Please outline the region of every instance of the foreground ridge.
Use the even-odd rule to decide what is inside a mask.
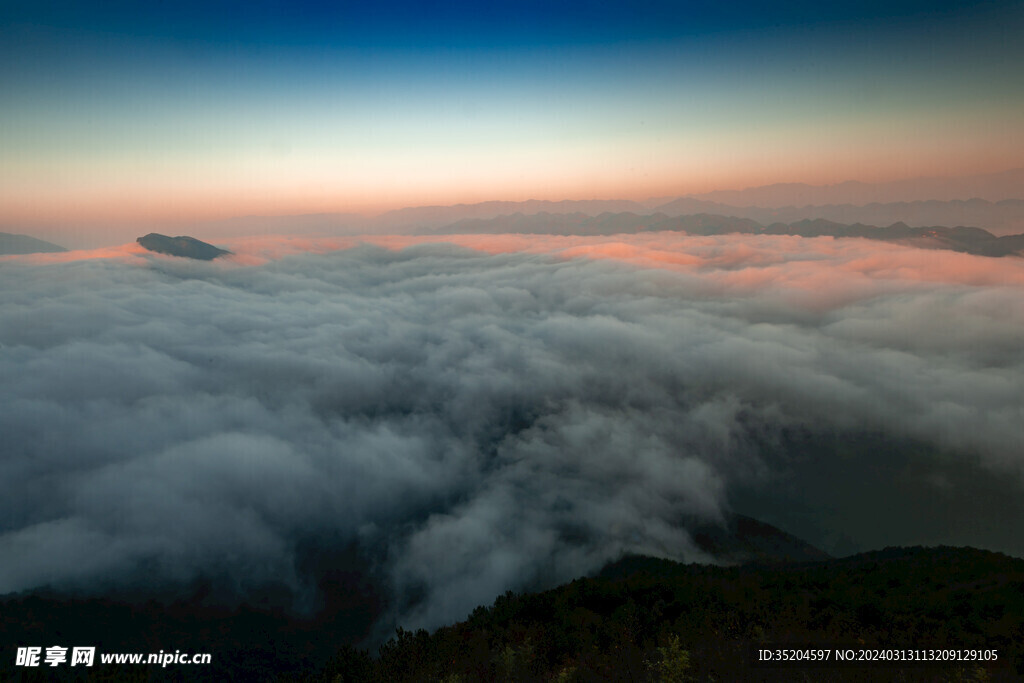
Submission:
[[[10,646],[50,644],[56,633],[67,639],[83,638],[103,651],[156,651],[170,643],[183,652],[211,652],[211,666],[160,670],[159,680],[403,681],[590,680],[678,680],[792,680],[805,674],[812,680],[1018,680],[1024,671],[1024,560],[972,548],[886,548],[845,558],[726,567],[682,563],[645,556],[625,556],[596,574],[543,592],[501,595],[490,607],[478,606],[465,621],[430,632],[398,629],[395,636],[374,650],[357,648],[358,635],[345,623],[352,618],[353,604],[309,618],[246,605],[233,608],[204,604],[201,596],[168,604],[124,604],[105,599],[72,599],[42,594],[11,596],[1,600],[0,637]],[[996,661],[867,666],[759,667],[752,660],[757,649],[808,643],[829,647],[909,649],[943,648],[996,650]],[[325,604],[340,604],[329,586],[323,586]],[[4,656],[0,672],[13,673],[13,657]],[[357,587],[349,583],[332,589],[350,596]],[[111,665],[105,673],[124,674]]]

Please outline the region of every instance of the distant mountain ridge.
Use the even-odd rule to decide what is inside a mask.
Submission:
[[[922,225],[921,221],[934,225],[962,224],[975,226],[980,220],[958,218],[967,210],[974,217],[987,210],[1000,225],[985,226],[999,229],[1012,221],[1024,231],[1024,167],[995,173],[955,177],[917,178],[877,183],[848,181],[832,185],[814,185],[803,183],[783,183],[736,190],[720,190],[640,201],[613,199],[609,200],[561,200],[492,201],[446,206],[421,206],[396,209],[365,220],[365,226],[380,229],[399,227],[434,228],[463,220],[492,218],[519,213],[526,215],[580,213],[593,216],[605,213],[644,213],[661,212],[673,215],[700,213],[718,213],[771,222],[780,220],[787,222],[809,218],[827,218],[844,222],[892,223],[900,221]],[[910,215],[891,218],[829,216],[810,209],[828,207],[830,213],[872,205],[874,217],[881,211],[902,211]],[[808,209],[809,213],[770,218],[719,211],[720,206],[735,209]],[[925,215],[916,219],[914,211],[920,211]],[[672,206],[681,203],[678,211]]]
[[[813,185],[802,183],[782,183],[737,190],[723,190],[687,195],[690,198],[741,206],[755,206],[768,208],[836,204],[863,205],[873,203],[881,203],[938,200],[967,200],[976,198],[995,202],[1011,199],[1024,199],[1024,167],[1001,172],[961,177],[928,177],[876,183],[849,181],[831,185]]]
[[[846,182],[828,186],[794,183],[634,200],[623,199],[499,200],[449,205],[410,206],[372,215],[339,212],[280,215],[250,215],[211,220],[198,220],[187,223],[190,232],[224,238],[261,235],[304,235],[417,234],[468,220],[488,220],[510,215],[559,215],[582,214],[595,217],[605,213],[663,214],[677,216],[703,213],[750,219],[765,225],[777,222],[792,223],[800,220],[821,218],[846,224],[887,225],[902,222],[913,227],[961,225],[981,227],[997,235],[1024,233],[1024,168],[992,174],[949,178],[923,178],[882,183]],[[153,225],[158,231],[185,230],[183,223]]]
[[[331,236],[371,234],[423,234],[467,220],[488,220],[510,215],[584,215],[596,217],[606,213],[663,214],[671,217],[703,214],[749,219],[764,225],[821,219],[852,225],[888,226],[897,223],[923,228],[934,226],[974,226],[1002,237],[1024,233],[1024,167],[996,173],[971,176],[911,179],[880,183],[849,181],[832,185],[785,183],[744,189],[652,197],[644,200],[608,199],[527,200],[523,201],[499,200],[449,205],[412,206],[369,215],[342,212],[257,215],[150,224],[155,234],[179,231],[225,239],[263,235],[304,235]],[[76,249],[107,245],[85,236],[96,228],[94,224],[69,221],[60,226],[50,226],[45,236],[72,240]],[[138,224],[126,224],[107,231],[107,239],[126,240],[138,235]],[[19,229],[13,225],[0,226],[0,231]],[[0,245],[0,254],[30,252],[4,250]]]
[[[703,213],[750,219],[765,225],[777,222],[789,223],[810,219],[823,219],[848,224],[889,225],[900,222],[917,227],[941,225],[966,225],[980,227],[998,235],[1024,233],[1024,199],[1010,199],[994,202],[978,199],[942,201],[934,200],[908,202],[874,203],[865,205],[833,204],[806,206],[786,206],[775,208],[752,206],[738,206],[688,197],[682,197],[654,207],[651,211],[676,216]]]
[[[564,214],[541,213],[530,216],[519,213],[485,220],[464,220],[444,227],[420,231],[425,234],[500,234],[507,233],[573,235],[606,235],[661,231],[674,231],[697,235],[747,234],[790,235],[806,237],[855,237],[908,244],[924,248],[944,249],[986,256],[1003,256],[1020,253],[1024,248],[1024,235],[996,236],[983,229],[963,226],[951,227],[937,226],[912,228],[904,223],[895,223],[886,227],[858,224],[848,225],[822,219],[802,220],[787,224],[778,222],[766,226],[750,219],[710,214],[671,216],[661,213],[642,215],[631,213],[607,213],[592,217],[582,213]]]
[[[947,200],[934,199],[890,202],[793,204],[776,206],[759,206],[751,200],[744,204],[729,203],[692,196],[653,199],[642,202],[628,200],[496,201],[448,206],[427,206],[403,208],[372,217],[346,213],[311,214],[284,216],[249,216],[197,223],[191,227],[201,232],[226,236],[254,234],[353,234],[420,233],[471,220],[489,220],[512,216],[564,216],[581,215],[594,217],[604,214],[632,213],[639,215],[662,213],[672,217],[697,214],[709,214],[748,219],[766,225],[778,222],[786,223],[819,218],[847,224],[888,225],[901,222],[913,227],[956,225],[978,226],[998,235],[1024,233],[1024,198],[995,201],[975,198]]]
[[[0,232],[0,255],[22,255],[36,253],[56,253],[68,251],[64,247],[45,241],[25,235]]]

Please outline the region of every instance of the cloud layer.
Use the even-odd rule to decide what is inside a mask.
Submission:
[[[376,561],[393,595],[394,617],[407,626],[437,626],[506,591],[572,578],[628,551],[708,562],[685,530],[690,522],[722,519],[743,491],[765,491],[794,466],[793,443],[815,443],[799,457],[866,470],[880,462],[874,446],[858,447],[854,434],[893,444],[915,444],[918,491],[956,489],[958,468],[969,467],[1020,492],[1024,448],[1024,260],[990,259],[849,240],[738,236],[707,238],[662,234],[607,238],[458,237],[446,242],[412,237],[324,242],[266,240],[228,245],[237,255],[224,263],[191,262],[124,249],[78,257],[9,259],[0,264],[0,558],[0,593],[50,585],[98,590],[144,574],[157,582],[185,582],[199,575],[231,575],[241,591],[274,581],[302,588],[299,546],[328,539],[355,544]],[[1009,527],[993,531],[989,543],[1020,553]],[[1009,524],[1023,509],[1018,501],[990,524]],[[915,539],[911,527],[903,543],[932,541],[933,529]]]

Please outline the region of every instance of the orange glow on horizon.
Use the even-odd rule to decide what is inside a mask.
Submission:
[[[634,177],[611,168],[565,173],[532,174],[525,166],[507,174],[510,182],[498,183],[493,177],[407,182],[385,187],[371,183],[327,183],[309,173],[279,184],[266,177],[260,182],[230,186],[199,182],[160,185],[154,180],[137,180],[127,185],[95,179],[42,190],[44,186],[13,183],[0,190],[0,221],[28,225],[158,223],[185,223],[248,216],[281,216],[326,213],[353,213],[370,217],[396,209],[421,206],[445,206],[496,201],[629,200],[640,201],[720,190],[739,190],[778,183],[835,184],[851,180],[868,183],[928,177],[951,177],[950,167],[922,152],[921,156],[905,159],[901,165],[848,164],[834,167],[808,163],[796,158],[779,159],[771,168],[746,168],[732,159],[702,164],[699,169],[665,166],[640,172]],[[999,159],[956,166],[956,176],[1001,172],[1009,167]]]

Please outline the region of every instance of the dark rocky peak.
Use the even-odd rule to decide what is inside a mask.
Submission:
[[[156,233],[151,233],[137,239],[138,244],[151,251],[174,256],[202,260],[212,260],[230,252],[189,236],[182,236],[170,237]]]

